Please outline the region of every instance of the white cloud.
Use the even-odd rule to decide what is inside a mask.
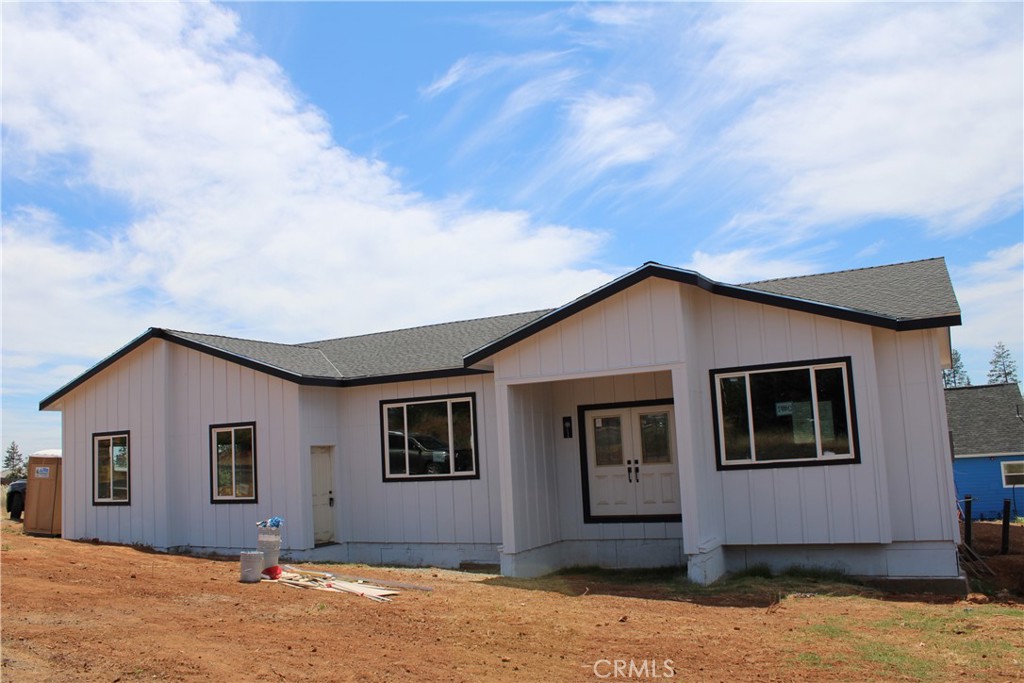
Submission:
[[[717,236],[734,248],[746,245],[752,235],[777,247],[815,239],[824,225],[834,233],[877,219],[904,219],[938,237],[965,233],[1020,210],[1024,177],[1022,9],[1019,4],[952,4],[728,3],[698,8],[673,3],[638,7],[620,5],[575,6],[547,19],[562,27],[555,33],[567,47],[553,59],[537,60],[524,53],[524,67],[506,70],[516,55],[460,59],[431,89],[465,86],[453,112],[473,130],[474,151],[490,140],[499,154],[510,135],[543,136],[549,151],[533,153],[513,198],[550,203],[583,203],[599,196],[621,205],[628,202],[701,203],[708,195],[721,196],[734,213]],[[541,83],[570,67],[574,78],[547,92],[544,102],[560,105],[560,115],[540,129],[526,120],[504,121],[505,112],[485,111],[471,96]],[[482,79],[501,68],[507,79]],[[475,109],[484,121],[471,120],[466,112]]]
[[[444,75],[438,78],[427,86],[421,89],[421,94],[427,98],[432,98],[458,87],[463,87],[502,71],[525,72],[547,65],[553,64],[557,65],[563,53],[550,51],[537,51],[528,53],[509,55],[468,55],[457,60]]]
[[[601,235],[562,226],[537,224],[527,213],[481,212],[447,199],[429,199],[406,192],[384,164],[354,156],[333,141],[327,119],[295,92],[277,64],[252,52],[234,14],[220,6],[193,4],[97,4],[5,5],[3,47],[5,173],[34,183],[70,183],[101,195],[131,216],[125,225],[95,225],[89,237],[69,227],[63,217],[43,207],[4,206],[3,253],[5,433],[24,417],[11,412],[10,399],[37,391],[36,400],[152,325],[288,341],[297,341],[556,305],[608,280],[613,275],[586,266],[602,242]]]
[[[1023,73],[1020,5],[789,5],[784,13],[765,5],[731,5],[705,27],[705,35],[720,46],[709,74],[733,85],[739,96],[749,101],[722,139],[722,151],[734,164],[763,172],[764,199],[756,209],[739,216],[734,226],[759,229],[785,223],[787,232],[883,216],[924,220],[935,234],[961,232],[1020,210],[1023,136],[1021,109]]]
[[[984,383],[992,350],[998,341],[1004,342],[1022,369],[1024,360],[1024,243],[1017,244],[989,252],[984,259],[970,264],[964,268],[951,268],[951,277],[962,312],[963,325],[952,330],[953,345],[961,352],[968,372],[975,383]]]

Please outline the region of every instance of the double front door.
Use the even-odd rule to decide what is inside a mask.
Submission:
[[[678,466],[675,443],[673,412],[671,404],[593,409],[584,412],[586,433],[589,497],[589,512],[592,517],[624,517],[680,514]]]

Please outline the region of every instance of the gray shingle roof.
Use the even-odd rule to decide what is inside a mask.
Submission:
[[[169,330],[165,331],[169,336],[190,342],[194,345],[216,350],[303,377],[346,380],[370,377],[381,377],[456,369],[462,369],[464,355],[489,341],[500,337],[548,312],[538,311],[438,324],[372,334],[292,345],[221,336]]]
[[[472,350],[494,339],[501,337],[546,313],[538,311],[441,324],[310,343],[305,345],[317,349],[329,359],[345,378],[384,376],[420,372],[426,372],[463,367],[463,357]]]
[[[304,384],[337,386],[443,374],[480,372],[473,366],[498,351],[649,277],[659,277],[698,287],[715,294],[895,329],[919,329],[959,324],[959,308],[942,258],[885,266],[758,282],[738,286],[713,282],[695,272],[649,263],[559,308],[455,322],[300,344],[285,344],[153,328],[41,401],[41,410],[53,405],[63,396],[151,338],[164,339]]]
[[[172,330],[166,330],[169,335],[190,341],[198,345],[224,351],[232,355],[251,360],[297,375],[340,379],[342,376],[320,350],[306,345],[293,345]]]
[[[774,293],[887,316],[902,320],[920,319],[959,314],[960,310],[943,258],[935,258],[917,261],[852,270],[748,283],[740,286],[745,288]]]
[[[1004,453],[1017,454],[1024,453],[1024,423],[1016,417],[1018,408],[1024,414],[1024,401],[1017,383],[1010,384],[985,385],[947,389],[945,395],[948,421],[952,436],[954,456]]]

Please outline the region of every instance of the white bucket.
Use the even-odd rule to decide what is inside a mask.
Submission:
[[[260,582],[263,567],[264,555],[262,551],[242,551],[240,554],[240,561],[241,569],[240,582],[251,583]]]
[[[272,527],[261,527],[258,532],[257,547],[263,554],[261,571],[265,569],[279,564],[279,556],[281,544],[280,529]]]

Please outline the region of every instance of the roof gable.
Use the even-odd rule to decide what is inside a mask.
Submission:
[[[713,294],[900,331],[960,325],[960,312],[943,258],[922,261],[740,285],[732,285],[713,281],[695,272],[651,262],[557,309],[551,311],[506,336],[492,341],[466,355],[465,364],[470,366],[650,277],[657,277],[697,287]]]

